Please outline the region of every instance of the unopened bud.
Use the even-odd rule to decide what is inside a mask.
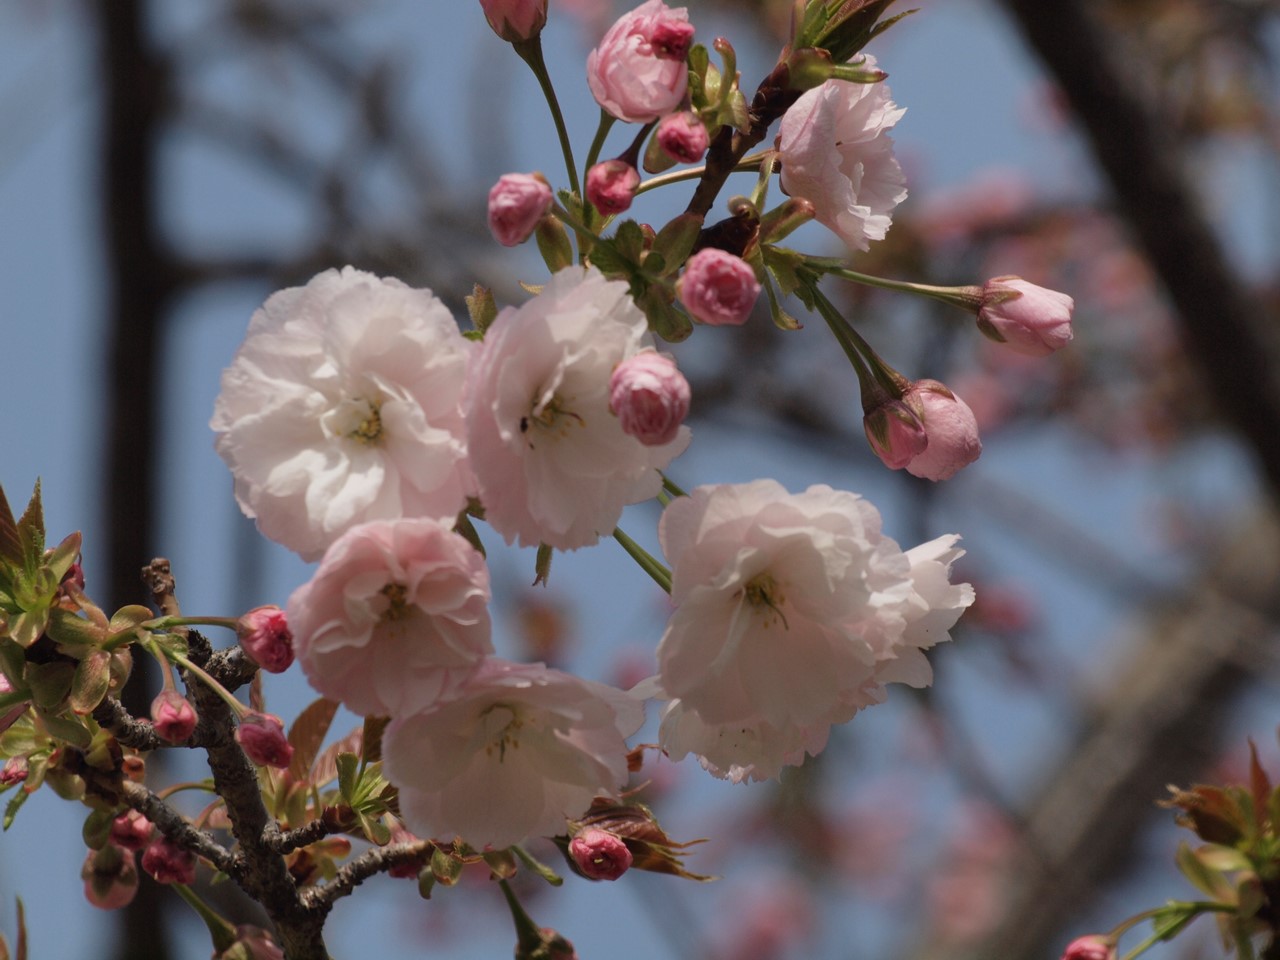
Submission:
[[[235,733],[235,737],[250,760],[259,765],[287,769],[292,759],[293,750],[284,733],[283,723],[278,716],[251,711],[241,719]]]
[[[622,213],[629,209],[640,184],[640,175],[632,164],[622,159],[613,159],[598,163],[589,169],[586,179],[586,193],[588,201],[603,215],[610,216]]]
[[[139,878],[135,860],[135,854],[108,843],[101,851],[89,851],[81,871],[85,896],[90,904],[100,909],[111,910],[122,908],[131,902],[137,891]]]
[[[1109,938],[1099,935],[1088,935],[1073,940],[1067,947],[1062,956],[1062,960],[1116,960],[1117,952],[1114,942]]]
[[[493,30],[503,39],[512,43],[529,40],[538,35],[544,27],[547,17],[547,0],[480,0],[485,16]]]
[[[915,458],[924,452],[930,440],[924,425],[916,411],[903,400],[889,400],[864,415],[864,429],[869,443],[876,455],[892,470],[905,468]]]
[[[144,850],[149,844],[153,833],[153,823],[137,810],[130,810],[112,820],[109,837],[112,842],[124,849],[134,851]]]
[[[540,222],[549,212],[553,203],[553,195],[547,180],[539,173],[509,173],[500,177],[488,193],[488,225],[493,236],[501,244],[508,247],[520,244],[531,236]]]
[[[705,126],[696,114],[690,111],[681,111],[667,115],[660,121],[655,135],[660,146],[667,154],[680,163],[695,163],[702,159],[709,146],[709,136]]]
[[[1044,356],[1068,344],[1073,339],[1072,318],[1074,299],[1066,294],[1034,285],[1015,276],[1004,276],[988,280],[982,289],[982,300],[978,313],[977,327],[988,338],[1007,345],[1012,350],[1030,356]]]
[[[197,725],[198,717],[194,708],[177,690],[164,690],[152,701],[150,713],[155,731],[163,739],[171,743],[178,744],[185,742],[191,735]]]
[[[746,322],[758,298],[762,288],[752,267],[741,258],[720,249],[708,247],[699,251],[690,258],[677,285],[678,296],[691,315],[704,323],[714,325],[740,325]]]
[[[193,853],[185,849],[167,837],[161,835],[154,838],[143,853],[141,863],[143,869],[157,882],[163,884],[178,883],[189,885],[194,882],[196,870],[196,858]]]
[[[284,611],[276,606],[267,605],[255,608],[242,616],[237,622],[237,635],[242,649],[262,669],[272,673],[282,673],[294,662],[293,639]]]
[[[568,849],[574,863],[583,875],[594,880],[616,880],[626,872],[632,864],[633,856],[621,838],[609,832],[593,828],[584,830],[570,841]]]
[[[671,357],[646,349],[617,364],[611,376],[609,391],[609,408],[618,417],[624,432],[648,446],[664,445],[674,440],[689,410],[691,395],[689,384]]]

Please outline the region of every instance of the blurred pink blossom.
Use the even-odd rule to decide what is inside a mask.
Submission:
[[[488,225],[493,236],[501,244],[508,247],[517,245],[528,239],[553,206],[553,196],[550,186],[541,174],[508,173],[500,177],[488,193]]]
[[[603,216],[613,216],[629,209],[640,183],[640,175],[634,166],[626,160],[615,158],[595,164],[587,171],[585,189],[587,199]]]
[[[691,395],[689,384],[670,356],[651,350],[644,350],[618,363],[610,377],[609,409],[618,417],[624,432],[648,446],[667,444],[674,440],[689,410]]]
[[[189,885],[194,882],[196,871],[196,855],[164,835],[157,835],[142,854],[141,867],[157,882],[163,884],[179,883]]]
[[[528,40],[540,33],[547,19],[547,0],[480,0],[485,16],[493,30],[503,39],[509,42]]]
[[[943,384],[927,379],[914,382],[904,399],[918,411],[928,437],[928,442],[923,452],[914,457],[906,466],[907,471],[915,476],[935,481],[947,480],[979,457],[982,449],[976,420],[968,405]]]
[[[251,761],[257,765],[283,769],[287,769],[292,759],[293,748],[286,738],[282,720],[274,715],[251,711],[240,719],[235,732],[235,738]]]
[[[239,641],[246,654],[264,670],[273,673],[282,673],[293,663],[294,655],[291,632],[285,612],[276,606],[268,605],[255,608],[242,616],[236,626]]]
[[[741,325],[747,321],[762,289],[752,267],[741,258],[721,249],[707,247],[699,251],[689,258],[677,286],[677,293],[681,302],[696,319],[710,325]]]

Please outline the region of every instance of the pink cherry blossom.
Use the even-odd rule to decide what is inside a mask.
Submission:
[[[921,380],[914,383],[903,399],[919,414],[928,438],[926,448],[910,460],[906,467],[907,471],[916,476],[936,481],[948,479],[980,456],[982,448],[975,417],[969,407],[943,384],[933,380]]]
[[[1073,940],[1066,948],[1062,956],[1062,960],[1115,960],[1117,952],[1114,942],[1108,938],[1100,935],[1087,935]]]
[[[157,835],[147,847],[141,857],[141,867],[157,882],[163,884],[179,883],[189,885],[194,882],[196,871],[196,856],[192,853],[164,835]]]
[[[530,39],[540,33],[547,20],[547,0],[480,0],[485,16],[493,30],[503,39],[509,42],[516,42]]]
[[[974,597],[970,586],[949,584],[950,565],[959,556],[954,537],[945,537],[906,552],[882,533],[879,511],[855,494],[817,485],[793,495],[773,480],[701,488],[670,503],[660,520],[659,536],[673,575],[671,598],[676,607],[658,648],[658,685],[669,703],[663,714],[659,740],[674,760],[693,752],[713,774],[736,781],[769,778],[825,748],[831,726],[851,719],[858,710],[884,700],[887,682],[926,685],[932,677],[922,651],[949,638],[948,631]]]
[[[108,842],[100,851],[89,850],[81,871],[85,897],[90,904],[100,909],[109,910],[119,909],[129,904],[134,898],[138,889],[139,877],[136,862],[136,853]]]
[[[587,59],[588,84],[597,102],[611,115],[626,122],[647,123],[675,110],[687,94],[687,69],[685,58],[693,34],[686,8],[669,8],[660,0],[648,0],[615,22]]]
[[[285,613],[277,606],[268,605],[255,608],[242,616],[237,623],[237,634],[241,646],[249,657],[264,670],[273,673],[282,673],[293,663],[294,657],[291,633]]]
[[[251,711],[240,719],[235,732],[235,738],[251,761],[257,765],[285,769],[289,767],[294,750],[286,737],[282,720],[274,715]]]
[[[578,869],[587,877],[594,880],[616,880],[629,869],[634,857],[622,839],[616,835],[600,829],[588,828],[577,835],[569,842],[568,851]]]
[[[530,836],[564,834],[567,820],[583,815],[597,794],[613,794],[627,781],[626,740],[643,722],[643,704],[627,693],[538,665],[514,664],[491,657],[450,699],[420,713],[394,718],[383,740],[384,773],[398,786],[402,816],[408,828],[420,837],[461,837],[475,848],[508,846]]]
[[[606,280],[597,270],[570,267],[553,275],[540,294],[518,308],[503,309],[490,327],[468,378],[468,444],[488,523],[509,543],[540,544],[568,550],[590,545],[614,529],[625,505],[656,497],[662,482],[659,472],[689,444],[689,431],[682,427],[671,443],[649,447],[627,434],[609,408],[610,378],[615,365],[651,345],[644,316],[633,302],[626,282]]]
[[[813,202],[817,218],[853,249],[868,250],[870,240],[883,240],[891,224],[891,210],[907,196],[903,172],[893,153],[893,141],[886,133],[906,111],[895,106],[886,83],[863,84],[832,79],[803,94],[781,119],[779,139],[782,184],[787,193]],[[865,68],[874,69],[876,60],[867,54]]]
[[[709,146],[709,137],[706,127],[696,114],[690,111],[682,111],[665,116],[659,124],[655,134],[662,150],[679,163],[696,163],[702,159]]]
[[[919,416],[911,406],[902,400],[889,400],[864,415],[864,430],[870,445],[878,457],[891,469],[902,469],[925,450],[928,443],[928,435]]]
[[[622,159],[611,159],[593,165],[587,173],[585,189],[588,201],[603,215],[610,216],[624,212],[629,209],[640,183],[639,173],[632,164]]]
[[[704,248],[690,258],[677,285],[678,296],[691,315],[704,323],[715,325],[741,325],[748,319],[761,291],[761,286],[752,267],[741,258],[717,248]]]
[[[150,713],[155,731],[163,739],[171,743],[183,743],[191,736],[198,722],[198,716],[190,702],[175,690],[164,690],[152,700]]]
[[[484,655],[491,653],[488,571],[483,558],[464,538],[434,520],[374,521],[351,529],[331,546],[311,580],[293,592],[288,603],[289,618],[294,628],[298,660],[312,687],[362,716],[411,713],[426,708],[473,669]]]
[[[1075,302],[1069,295],[1032,284],[1013,275],[989,279],[983,288],[983,302],[978,313],[978,327],[985,335],[1019,353],[1031,356],[1045,356],[1064,346],[1073,339],[1071,321]]]
[[[618,418],[624,432],[648,446],[658,446],[673,442],[689,410],[691,395],[689,384],[670,356],[650,350],[644,350],[621,362],[611,374],[609,389],[609,408]]]
[[[512,173],[501,176],[488,195],[488,226],[495,239],[504,246],[515,246],[528,239],[553,206],[553,196],[550,186],[541,174],[526,174]]]
[[[460,399],[472,344],[463,338],[447,308],[432,293],[348,267],[319,274],[303,287],[276,292],[253,317],[247,337],[224,374],[211,425],[217,434],[215,447],[234,475],[237,501],[267,537],[314,561],[344,531],[365,520],[425,516],[443,520],[455,517],[472,491],[467,467]]]

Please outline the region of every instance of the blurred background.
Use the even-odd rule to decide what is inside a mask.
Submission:
[[[948,285],[1013,273],[1076,297],[1076,341],[1060,354],[1033,362],[983,340],[962,313],[836,283],[827,288],[882,355],[910,377],[943,379],[974,408],[983,429],[983,458],[941,486],[885,470],[865,447],[855,376],[821,322],[784,334],[762,312],[744,329],[704,329],[674,350],[694,383],[694,445],[670,472],[682,487],[774,476],[794,490],[819,481],[865,494],[903,546],[958,531],[969,552],[958,569],[980,598],[935,661],[935,687],[918,694],[904,688],[839,731],[821,757],[769,784],[729,786],[689,763],[646,765],[644,798],[676,839],[707,838],[688,861],[715,884],[631,874],[616,884],[521,885],[531,914],[571,938],[584,958],[933,960],[1057,958],[1067,940],[1194,890],[1177,874],[1166,784],[1243,778],[1250,736],[1273,774],[1280,774],[1276,729],[1280,554],[1274,511],[1280,486],[1280,116],[1280,5],[1272,0],[920,0],[920,9],[871,45],[906,116],[893,132],[911,187],[887,240],[854,261],[860,271]],[[548,114],[524,65],[492,33],[472,0],[3,0],[0,20],[0,483],[18,508],[41,476],[50,537],[83,529],[87,592],[105,606],[144,601],[137,570],[153,555],[170,557],[186,613],[229,615],[286,598],[310,571],[241,518],[207,426],[219,377],[269,292],[347,263],[433,289],[460,315],[473,282],[492,286],[500,303],[520,302],[545,271],[532,250],[499,248],[484,227],[485,192],[502,172],[538,170],[565,185]],[[500,652],[623,684],[649,673],[667,611],[662,596],[613,543],[555,558],[550,587],[533,589],[533,554],[504,549],[489,532]],[[13,937],[16,894],[25,900],[34,956],[159,960],[208,956],[209,943],[187,907],[146,880],[133,907],[114,915],[92,909],[80,890],[82,809],[41,790],[0,840],[0,928]],[[327,937],[334,957],[508,957],[514,938],[499,893],[480,875],[422,902],[413,883],[378,876],[333,911]],[[625,5],[604,0],[553,0],[544,45],[580,156],[599,114],[584,85],[584,56]],[[732,40],[748,94],[774,63],[789,14],[789,0],[688,0],[699,41]],[[289,719],[312,698],[297,671],[266,680],[269,709]],[[1214,930],[1203,920],[1156,958],[1221,956]],[[632,214],[658,226],[685,206],[681,185],[643,196]],[[204,776],[199,763],[172,750],[149,764],[156,784]],[[622,526],[653,546],[656,507],[631,508]],[[792,236],[791,247],[834,256],[835,239],[815,227]],[[204,893],[239,920],[254,913],[222,886]],[[616,129],[603,156],[621,153],[630,134]],[[134,695],[144,706],[159,686],[141,677]]]

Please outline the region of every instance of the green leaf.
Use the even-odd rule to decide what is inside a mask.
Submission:
[[[103,650],[95,650],[83,659],[76,668],[69,695],[69,702],[73,712],[81,716],[89,714],[99,705],[107,694],[110,682],[110,665],[111,655]]]
[[[514,845],[511,849],[525,866],[552,886],[557,887],[563,885],[564,880],[552,868],[533,857],[520,845]]]
[[[595,243],[590,254],[590,261],[602,274],[612,279],[629,279],[632,272],[632,267],[625,257],[619,250],[613,238],[603,238]]]
[[[24,648],[29,647],[37,641],[44,632],[48,623],[50,611],[48,607],[40,607],[36,609],[24,610],[11,620],[9,626],[10,637],[18,644]]]
[[[37,715],[53,737],[66,741],[82,749],[89,747],[92,741],[92,736],[89,730],[79,722],[36,707]]]
[[[637,300],[637,304],[645,314],[650,330],[656,335],[669,342],[680,342],[688,338],[692,332],[692,323],[687,315],[673,306],[673,298],[670,291],[664,289],[662,285],[656,283],[649,286]]]
[[[23,558],[22,546],[17,527],[11,508],[5,496],[2,488],[0,488],[0,561],[4,561],[6,566],[21,566]]]
[[[37,480],[33,494],[22,516],[17,522],[17,531],[23,553],[23,566],[33,574],[42,565],[45,541],[45,535],[40,482]]]
[[[307,781],[311,786],[320,787],[330,783],[338,777],[338,768],[337,759],[344,754],[359,755],[362,748],[363,732],[361,728],[357,728],[338,741],[328,747],[317,757],[312,766]]]
[[[389,843],[391,836],[390,831],[381,815],[373,816],[363,813],[357,813],[363,833],[369,841],[378,846],[384,846]]]
[[[370,716],[365,718],[363,729],[363,747],[361,755],[365,763],[374,763],[380,761],[382,756],[382,742],[383,734],[390,721],[389,717]]]
[[[24,790],[20,790],[12,797],[6,806],[1,828],[6,831],[10,828],[18,812],[31,794],[28,793]]]
[[[618,225],[615,235],[615,242],[618,251],[631,266],[638,267],[643,256],[645,239],[644,234],[638,222],[629,218]]]
[[[45,565],[60,582],[75,562],[81,551],[82,541],[82,536],[80,532],[75,532],[64,538],[45,561]]]
[[[61,706],[69,695],[76,670],[76,664],[61,660],[43,664],[27,663],[23,678],[31,692],[34,703],[39,707],[46,709],[55,709]]]
[[[1181,842],[1175,853],[1175,862],[1181,872],[1197,889],[1214,899],[1222,899],[1231,895],[1231,886],[1223,875],[1205,863],[1203,859],[1194,852],[1186,842]]]
[[[340,753],[336,758],[339,792],[343,800],[348,806],[355,807],[357,802],[356,795],[356,789],[359,783],[359,758],[353,753]]]
[[[0,669],[13,685],[20,685],[25,665],[25,654],[23,648],[10,638],[2,638],[0,642]]]
[[[448,887],[456,884],[461,874],[463,864],[451,854],[438,847],[434,847],[428,867],[436,882]]]
[[[435,885],[435,877],[429,866],[423,868],[418,875],[418,892],[420,897],[425,900],[430,900],[432,891]]]
[[[46,630],[50,637],[59,644],[71,647],[94,646],[105,640],[102,628],[83,617],[63,608],[52,608]]]
[[[289,769],[290,776],[296,781],[301,781],[307,777],[329,730],[338,707],[337,703],[320,697],[303,710],[292,724],[288,734],[288,741],[294,750]]]

